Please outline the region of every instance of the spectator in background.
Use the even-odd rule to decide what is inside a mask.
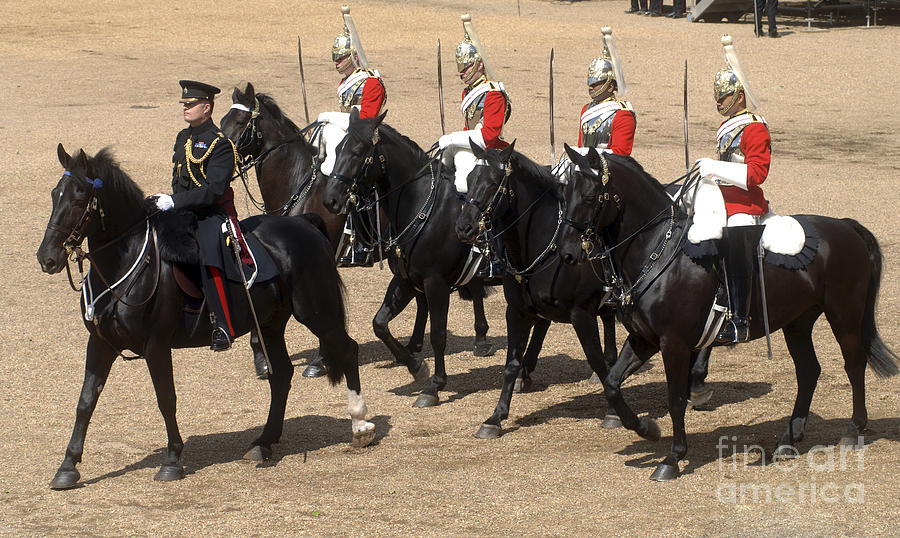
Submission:
[[[673,4],[673,8],[672,12],[667,15],[668,18],[681,18],[685,17],[685,0],[674,0]]]
[[[661,12],[662,4],[662,0],[649,0],[649,10],[645,14],[651,17],[658,17],[662,16]]]
[[[625,13],[632,14],[646,14],[648,10],[647,0],[631,0],[631,7],[625,11]]]
[[[755,24],[757,37],[761,37],[765,34],[762,28],[762,18],[764,9],[768,19],[768,36],[772,38],[777,38],[781,36],[777,33],[776,17],[776,13],[778,5],[778,0],[755,0]]]

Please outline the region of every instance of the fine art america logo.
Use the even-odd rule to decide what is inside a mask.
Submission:
[[[802,455],[793,447],[787,448],[782,454],[767,461],[766,451],[759,445],[737,445],[737,436],[720,436],[717,445],[719,471],[731,478],[738,470],[766,466],[774,467],[785,472],[802,471],[803,479],[796,482],[781,482],[774,484],[739,481],[729,481],[721,483],[716,487],[716,499],[723,504],[765,504],[769,503],[830,504],[840,503],[860,504],[864,502],[864,484],[859,482],[843,483],[830,480],[821,480],[824,474],[836,471],[847,472],[847,476],[853,476],[853,470],[862,471],[864,467],[864,456],[865,446],[861,435],[857,447],[843,445],[830,447],[818,445],[812,447],[806,455]]]

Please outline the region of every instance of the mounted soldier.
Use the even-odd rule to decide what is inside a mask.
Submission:
[[[503,149],[509,145],[502,137],[502,131],[511,114],[511,102],[502,82],[496,81],[494,73],[486,61],[484,51],[469,15],[465,14],[461,16],[465,38],[456,48],[456,58],[458,73],[465,86],[462,93],[461,112],[463,116],[465,129],[442,135],[438,142],[439,147],[444,150],[444,161],[446,165],[453,165],[455,170],[455,184],[459,193],[466,193],[468,189],[466,179],[475,163],[475,158],[471,151],[470,140],[483,148]]]
[[[760,186],[768,176],[771,158],[771,140],[765,119],[755,113],[759,105],[738,60],[731,37],[726,35],[722,40],[727,65],[716,74],[714,82],[714,95],[719,113],[727,118],[720,126],[717,133],[717,159],[703,158],[697,161],[701,182],[697,189],[693,222],[687,238],[693,243],[721,238],[721,260],[725,270],[731,318],[723,327],[716,339],[717,343],[735,343],[748,341],[750,300],[760,239],[763,229],[760,223],[770,215],[769,205]]]
[[[361,44],[348,6],[341,7],[344,24],[343,32],[335,38],[332,50],[332,58],[335,68],[343,77],[337,89],[340,111],[320,113],[317,120],[324,123],[320,144],[320,152],[325,151],[321,167],[323,173],[330,175],[334,165],[335,149],[346,135],[349,122],[349,112],[354,108],[358,110],[361,119],[375,117],[382,112],[387,96],[379,71],[370,68]],[[362,223],[359,219],[375,220],[369,215],[361,215],[353,212],[347,222],[344,241],[347,247],[339,258],[339,266],[372,266],[372,251],[357,238],[357,232],[361,226],[374,229],[371,223]]]
[[[228,306],[227,286],[223,279],[224,263],[229,263],[231,259],[225,252],[222,228],[226,220],[231,220],[233,229],[237,230],[237,216],[233,201],[234,195],[230,183],[237,165],[237,153],[231,140],[222,133],[211,119],[214,106],[214,97],[221,90],[208,84],[189,80],[180,80],[183,117],[190,126],[178,133],[173,150],[173,162],[172,195],[160,193],[147,198],[148,205],[162,211],[182,210],[194,213],[198,219],[196,236],[200,249],[202,289],[209,309],[212,328],[210,348],[215,351],[228,350],[235,335]]]
[[[603,35],[604,47],[603,55],[593,60],[588,69],[587,84],[591,101],[583,106],[581,113],[578,146],[605,149],[620,155],[631,155],[633,145],[636,123],[635,115],[630,103],[621,98],[627,91],[621,63],[618,56],[610,27],[604,27],[600,30]]]
[[[497,81],[493,72],[486,60],[483,48],[468,13],[461,16],[465,39],[456,46],[456,58],[458,74],[465,86],[462,93],[461,112],[463,116],[465,129],[440,136],[438,147],[443,150],[443,161],[446,166],[452,166],[454,171],[454,183],[459,194],[468,192],[467,177],[475,165],[475,157],[471,150],[470,141],[482,148],[502,149],[509,145],[502,137],[503,128],[511,113],[511,102],[502,82]],[[491,278],[503,273],[503,267],[496,255],[495,249],[491,248],[488,254],[489,263],[483,263],[475,275],[481,278]]]

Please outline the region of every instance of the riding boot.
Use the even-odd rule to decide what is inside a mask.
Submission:
[[[490,279],[502,276],[504,271],[504,266],[503,264],[496,255],[493,248],[491,248],[487,257],[483,258],[475,277],[483,279]]]
[[[750,299],[753,286],[759,242],[764,226],[758,225],[727,227],[723,230],[723,251],[722,261],[725,269],[731,313],[731,317],[725,324],[716,338],[716,343],[731,344],[749,341],[749,321]]]
[[[210,349],[214,351],[223,351],[230,348],[234,332],[232,327],[228,305],[225,281],[221,273],[216,267],[206,266],[202,272],[202,287],[210,313],[210,320],[213,328],[212,332]]]

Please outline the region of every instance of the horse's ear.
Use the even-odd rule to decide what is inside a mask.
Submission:
[[[583,155],[574,149],[566,143],[564,143],[564,148],[566,153],[571,161],[576,164],[581,164],[583,161]]]
[[[586,157],[589,164],[591,168],[598,169],[602,167],[602,161],[600,153],[596,148],[592,146],[588,151]]]
[[[243,95],[237,87],[235,87],[233,92],[232,95],[232,102],[234,103],[238,103]]]
[[[387,110],[384,111],[384,112],[379,115],[375,118],[375,125],[377,126],[381,125],[381,124],[386,116],[387,112]]]
[[[58,143],[57,152],[59,161],[63,168],[67,170],[70,168],[71,158],[65,150],[62,144]]]
[[[83,171],[87,174],[89,170],[88,158],[83,149],[79,149],[78,153],[74,156],[72,160],[74,165],[73,168],[77,168]]]
[[[477,159],[483,159],[488,152],[473,140],[469,137],[469,144],[473,154]]]
[[[252,84],[253,83],[247,82],[247,84],[243,93],[248,99],[249,100],[254,100],[255,98],[255,90]]]
[[[349,115],[349,123],[352,124],[358,121],[359,119],[359,111],[356,107],[352,107],[350,112]]]
[[[500,152],[500,156],[501,162],[508,163],[514,151],[514,147],[516,142],[515,138],[510,145],[505,148]]]

